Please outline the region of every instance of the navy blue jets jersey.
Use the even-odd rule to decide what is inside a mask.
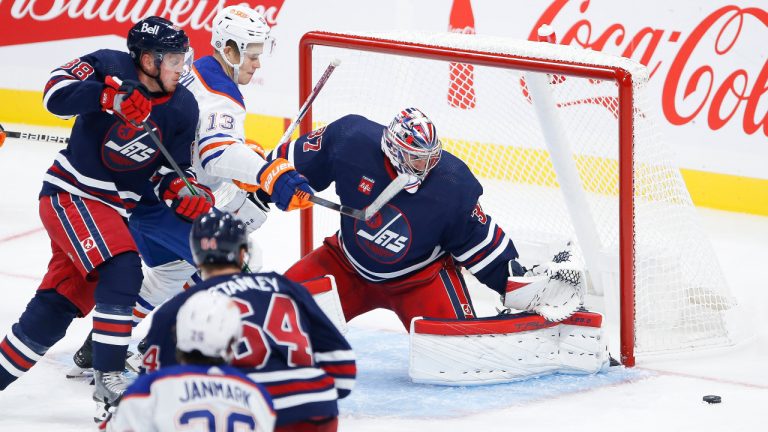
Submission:
[[[342,215],[339,239],[344,255],[362,277],[375,282],[404,277],[428,265],[449,253],[483,283],[500,293],[504,293],[508,275],[508,262],[518,256],[513,242],[488,214],[484,213],[479,203],[483,188],[464,162],[447,151],[443,151],[440,161],[431,171],[415,193],[401,191],[370,220],[366,222]],[[384,126],[357,115],[347,115],[290,143],[281,144],[268,157],[285,157],[304,175],[315,190],[322,191],[335,181],[335,191],[343,205],[361,209],[369,205],[396,176],[393,166],[380,148]]]
[[[76,117],[68,146],[58,154],[54,162],[45,175],[41,195],[50,195],[62,191],[99,201],[127,216],[148,188],[149,180],[153,177],[158,184],[169,174],[168,179],[174,177],[171,167],[159,149],[145,131],[129,127],[117,117],[101,110],[100,97],[107,74],[123,80],[138,80],[137,69],[128,53],[110,50],[100,50],[76,59],[52,71],[44,92],[44,104],[47,110],[62,118]],[[198,116],[198,106],[192,94],[181,85],[173,93],[152,99],[152,110],[148,123],[182,169],[189,169],[191,146],[194,142]]]
[[[202,289],[227,294],[239,305],[243,322],[243,335],[232,363],[255,381],[265,386],[273,400],[279,426],[305,420],[311,417],[330,417],[338,415],[337,398],[348,396],[355,383],[356,369],[354,354],[349,344],[325,315],[305,288],[275,273],[219,275],[200,283],[170,300],[155,312],[147,338],[147,348],[143,361],[145,368],[150,371],[176,364],[174,327],[177,312],[186,299]]]

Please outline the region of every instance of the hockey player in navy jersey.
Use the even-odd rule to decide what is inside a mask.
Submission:
[[[126,391],[116,412],[106,424],[106,430],[113,432],[146,431],[170,431],[202,423],[207,430],[235,430],[269,432],[274,429],[275,417],[271,398],[262,385],[257,384],[240,371],[229,365],[233,358],[233,344],[241,337],[242,327],[239,308],[228,296],[205,291],[200,291],[188,299],[179,309],[176,318],[175,332],[176,346],[175,354],[179,364],[139,377]]]
[[[244,98],[238,86],[248,84],[256,70],[260,68],[260,57],[270,52],[273,44],[269,27],[262,15],[245,5],[224,7],[213,20],[211,42],[213,54],[198,59],[188,73],[181,77],[180,82],[193,93],[200,109],[196,141],[192,150],[193,165],[198,181],[212,190],[216,198],[216,207],[234,214],[245,223],[249,234],[259,228],[265,220],[268,207],[256,199],[247,199],[247,193],[259,190],[270,195],[276,206],[284,211],[305,208],[311,205],[307,198],[311,191],[305,179],[284,161],[265,161],[259,146],[247,141],[244,128],[246,114]],[[165,300],[182,291],[186,282],[197,279],[188,241],[190,224],[180,220],[151,193],[145,195],[130,217],[129,226],[144,263],[144,281],[134,312],[134,326]],[[92,366],[90,336],[73,357],[76,366],[68,373],[68,377],[76,377]],[[249,267],[257,271],[261,262],[254,246],[251,251]],[[129,363],[133,364],[141,354],[136,354]]]
[[[408,108],[397,114],[388,127],[356,115],[348,115],[291,142],[279,145],[268,157],[287,157],[318,192],[335,182],[335,190],[343,205],[361,209],[370,204],[398,173],[408,174],[410,180],[406,187],[367,222],[341,215],[341,228],[322,245],[293,265],[284,276],[299,282],[330,274],[335,277],[346,321],[373,309],[384,308],[394,311],[407,330],[413,318],[418,316],[467,320],[477,317],[459,267],[465,267],[481,282],[501,295],[507,307],[536,312],[551,320],[559,321],[573,313],[580,306],[583,294],[577,287],[552,278],[554,266],[543,265],[529,271],[517,262],[518,253],[512,240],[481,207],[479,201],[484,189],[467,166],[459,158],[443,150],[434,123],[420,109]]]
[[[231,365],[238,367],[252,379],[264,385],[272,396],[277,414],[276,430],[333,431],[337,428],[337,399],[349,395],[355,381],[356,365],[353,351],[345,339],[317,305],[306,289],[275,273],[260,273],[248,274],[240,272],[247,250],[247,245],[244,224],[229,214],[214,210],[193,222],[190,242],[195,261],[199,265],[204,281],[168,301],[155,312],[146,340],[148,348],[143,357],[143,366],[149,371],[166,368],[176,363],[172,333],[178,309],[195,293],[205,291],[228,295],[238,304],[243,322],[243,335]]]
[[[93,319],[93,364],[95,371],[94,397],[100,410],[98,415],[105,415],[104,409],[117,402],[128,384],[122,373],[131,330],[131,315],[142,281],[140,258],[125,221],[150,182],[161,198],[169,202],[176,216],[190,220],[211,208],[213,198],[209,189],[198,185],[190,170],[185,175],[197,192],[191,193],[141,125],[145,123],[151,127],[181,168],[190,168],[190,150],[198,117],[197,105],[190,91],[178,85],[189,44],[186,34],[167,20],[157,17],[150,17],[135,23],[128,35],[129,53],[110,50],[100,50],[80,57],[54,70],[45,88],[43,103],[50,112],[63,118],[76,117],[68,146],[60,152],[46,173],[40,197],[40,214],[42,222],[51,239],[52,257],[40,287],[20,318],[0,345],[0,389],[3,389],[29,369],[61,338],[74,318],[86,316],[95,307]]]

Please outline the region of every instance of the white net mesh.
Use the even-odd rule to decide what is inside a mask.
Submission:
[[[464,160],[485,187],[481,205],[508,232],[528,262],[546,259],[549,252],[569,239],[576,239],[593,283],[593,290],[615,304],[618,297],[619,259],[619,139],[618,86],[616,81],[557,76],[499,66],[459,63],[394,54],[384,54],[316,45],[313,49],[313,83],[333,58],[342,60],[313,106],[313,122],[316,127],[353,112],[386,125],[400,109],[412,106],[422,109],[434,122],[446,149]],[[617,66],[631,73],[634,84],[634,162],[635,232],[636,352],[640,354],[733,344],[736,338],[729,326],[735,306],[710,246],[698,224],[696,212],[669,149],[660,140],[644,90],[647,78],[645,67],[630,60],[572,47],[472,35],[403,33],[368,35],[380,39],[391,39],[393,48],[401,41],[573,63]],[[565,139],[557,151],[574,170],[571,178],[555,169],[546,129],[559,127]],[[314,244],[337,229],[339,217],[316,210]],[[543,81],[549,102],[531,93],[530,82]],[[531,98],[545,105],[545,114],[537,113]],[[560,180],[572,183],[570,188],[560,188]],[[587,219],[580,227],[573,219]]]

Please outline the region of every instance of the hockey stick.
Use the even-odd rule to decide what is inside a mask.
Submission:
[[[40,133],[21,132],[13,131],[6,131],[0,124],[0,146],[6,137],[10,138],[34,140],[38,141],[53,142],[64,144],[69,143],[69,137],[59,136]]]
[[[308,198],[313,203],[336,211],[359,220],[367,221],[398,193],[406,184],[408,180],[408,175],[399,175],[396,179],[391,182],[373,202],[373,203],[364,210],[357,209],[330,201],[316,195],[312,195]],[[340,59],[333,59],[317,82],[300,109],[296,117],[290,124],[277,145],[287,142],[295,129],[302,120],[313,102],[335,69],[340,63]]]
[[[278,145],[288,141],[294,131],[305,115],[311,105],[335,69],[340,63],[340,59],[334,58],[327,67],[323,74],[319,79],[300,109],[296,118],[292,121],[279,141]]]
[[[163,154],[172,167],[175,172],[183,181],[193,196],[199,195],[198,191],[192,185],[187,179],[187,177],[180,168],[171,154],[165,147],[151,128],[147,121],[143,121],[141,125]]]

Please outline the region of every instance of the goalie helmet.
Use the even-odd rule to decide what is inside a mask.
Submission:
[[[177,350],[188,353],[196,350],[206,357],[221,358],[228,362],[232,360],[232,352],[231,345],[241,337],[241,326],[240,311],[236,304],[228,296],[203,290],[193,295],[185,301],[178,311],[176,319]]]
[[[438,138],[436,128],[430,119],[420,110],[416,108],[407,108],[397,115],[383,132],[381,144],[382,149],[398,172],[415,176],[419,182],[424,180],[429,171],[434,168],[441,158],[442,144]]]
[[[241,267],[240,253],[241,249],[247,250],[247,235],[244,223],[230,214],[214,208],[209,212],[196,219],[193,223],[190,235],[190,246],[195,263],[199,266],[206,264],[231,264]]]
[[[274,39],[269,35],[270,28],[263,16],[258,12],[244,5],[227,6],[219,12],[213,20],[211,44],[227,64],[234,69],[232,79],[237,83],[239,68],[243,63],[244,59],[243,53],[249,44],[264,44],[264,54],[270,55],[274,45]],[[232,64],[224,53],[224,49],[228,41],[235,42],[240,56],[240,63]]]

